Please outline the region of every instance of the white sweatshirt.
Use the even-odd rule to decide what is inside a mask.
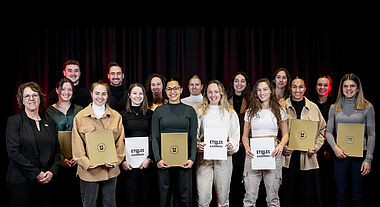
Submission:
[[[225,109],[224,112],[223,117],[219,106],[210,105],[206,113],[203,117],[200,117],[201,113],[201,108],[197,110],[198,120],[198,139],[203,138],[203,133],[205,128],[215,128],[228,129],[228,141],[232,144],[233,148],[233,153],[237,152],[239,148],[240,134],[240,126],[238,117],[237,113],[233,110],[229,112]]]

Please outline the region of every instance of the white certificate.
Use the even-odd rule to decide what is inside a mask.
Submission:
[[[147,137],[129,137],[125,139],[126,159],[130,164],[133,168],[139,168],[142,163],[147,157],[149,153],[149,146],[148,142],[149,138]]]
[[[250,140],[250,144],[251,150],[253,154],[253,158],[251,160],[252,170],[257,170],[276,169],[275,162],[275,157],[272,157],[272,153],[274,150],[274,142],[275,142],[273,138],[251,138]]]
[[[228,129],[212,128],[205,128],[204,131],[204,141],[205,145],[204,150],[204,159],[207,160],[227,160],[227,146],[226,148],[228,133]]]

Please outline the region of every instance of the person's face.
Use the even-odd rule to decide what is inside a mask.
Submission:
[[[71,84],[67,82],[65,82],[62,86],[61,88],[57,89],[56,90],[57,93],[60,100],[66,102],[70,101],[71,97],[72,99],[73,90]]]
[[[293,80],[291,85],[292,99],[296,101],[300,101],[303,100],[304,92],[305,94],[306,88],[304,82],[302,79],[297,79]]]
[[[63,72],[64,77],[68,78],[69,79],[75,84],[78,82],[81,74],[80,69],[78,65],[70,64],[68,65],[66,65],[66,67]]]
[[[234,79],[234,83],[233,85],[235,92],[236,95],[241,95],[241,94],[246,87],[247,85],[245,77],[242,75],[241,74],[237,75]]]
[[[285,71],[279,71],[275,77],[275,84],[276,88],[281,88],[281,89],[285,88],[288,81],[288,79],[286,75]]]
[[[329,91],[330,93],[331,88],[330,81],[326,78],[319,78],[317,82],[316,88],[317,94],[318,92],[319,96],[328,96]]]
[[[191,95],[195,96],[200,95],[203,88],[203,85],[201,84],[201,80],[197,78],[193,78],[191,79],[190,79],[188,87]]]
[[[151,90],[154,96],[158,96],[162,95],[163,85],[163,84],[160,78],[156,77],[154,77],[153,79],[152,77],[151,84]]]
[[[266,82],[260,82],[257,87],[257,91],[256,92],[258,97],[261,102],[264,102],[269,101],[269,100],[271,96],[272,92],[270,88]]]
[[[38,110],[40,103],[40,97],[38,93],[38,92],[33,91],[30,87],[26,87],[23,91],[23,96],[22,100],[24,107],[25,105],[25,110],[32,111]]]
[[[144,99],[144,96],[143,91],[141,87],[135,86],[130,92],[129,97],[131,100],[132,107],[133,106],[140,106]]]
[[[343,88],[342,86],[343,93],[345,97],[346,98],[350,98],[355,97],[356,93],[357,95],[358,89],[357,84],[352,80],[345,80],[343,83]]]
[[[210,105],[219,105],[220,100],[222,95],[223,95],[220,91],[220,90],[217,84],[215,83],[211,83],[207,88],[207,96]]]
[[[108,95],[106,87],[103,85],[97,85],[93,90],[91,94],[94,104],[100,106],[104,105],[107,101]]]
[[[166,93],[169,99],[169,103],[176,103],[180,101],[180,96],[182,92],[183,89],[182,89],[177,81],[169,81],[167,85],[165,91],[166,89]]]
[[[122,71],[121,67],[117,66],[113,66],[109,68],[108,79],[110,80],[110,84],[113,86],[118,86],[122,85],[122,82],[124,78],[124,75]]]

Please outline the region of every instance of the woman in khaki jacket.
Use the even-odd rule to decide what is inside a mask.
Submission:
[[[303,79],[296,77],[291,83],[291,96],[286,101],[281,103],[282,107],[284,107],[287,113],[288,119],[288,125],[292,119],[298,119],[316,121],[318,122],[318,128],[317,135],[315,139],[314,149],[310,149],[306,152],[294,150],[286,146],[285,145],[282,158],[283,162],[283,200],[284,206],[292,206],[290,207],[303,206],[322,206],[321,199],[321,191],[319,183],[317,152],[324,143],[325,135],[326,123],[319,109],[316,104],[308,100],[304,95],[306,89],[305,84]]]
[[[97,206],[96,203],[98,195],[101,196],[102,206],[116,206],[115,197],[115,192],[117,177],[120,173],[119,167],[117,167],[122,161],[125,155],[124,134],[124,129],[121,115],[106,104],[108,96],[108,84],[101,82],[93,83],[90,91],[93,100],[94,101],[76,115],[73,122],[72,139],[72,144],[73,158],[78,164],[77,174],[80,179],[80,188],[83,206]],[[118,159],[117,163],[106,163],[100,166],[94,166],[90,161],[86,152],[86,133],[104,130],[108,130],[112,130],[115,142],[116,153]]]

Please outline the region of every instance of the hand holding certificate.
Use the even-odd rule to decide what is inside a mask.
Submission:
[[[187,133],[161,133],[161,155],[162,161],[158,162],[159,167],[162,167],[161,164],[165,164],[164,167],[165,168],[172,166],[184,166],[188,161],[188,140]]]
[[[292,119],[290,125],[290,129],[289,148],[293,149],[294,150],[305,151],[314,150],[314,145],[317,133],[318,126],[318,122],[316,121],[305,120],[297,119]]]
[[[132,168],[140,168],[140,167],[144,160],[148,157],[149,151],[149,138],[147,137],[128,137],[130,138],[125,138],[126,160],[129,163]]]
[[[253,155],[253,157],[251,160],[251,165],[253,170],[261,170],[272,169],[276,169],[275,161],[275,157],[271,156],[275,148],[274,140],[275,139],[266,137],[264,138],[252,138],[250,139],[250,143],[251,151]]]
[[[337,132],[337,145],[346,152],[348,156],[355,157],[363,157],[364,135],[364,124],[348,124],[338,123]]]
[[[71,158],[72,160],[72,151],[71,134],[73,132],[69,131],[58,131],[58,137],[61,149],[61,151],[65,158],[70,160]]]
[[[204,140],[205,144],[204,149],[204,159],[207,160],[227,160],[227,143],[228,131],[227,129],[211,128],[205,128],[204,131]]]
[[[104,165],[109,168],[111,168],[115,166],[111,163],[117,163],[118,161],[116,152],[115,143],[112,130],[101,130],[103,131],[99,131],[91,132],[86,134],[86,146],[87,154],[92,166],[92,167],[89,168],[94,168],[97,166]]]

